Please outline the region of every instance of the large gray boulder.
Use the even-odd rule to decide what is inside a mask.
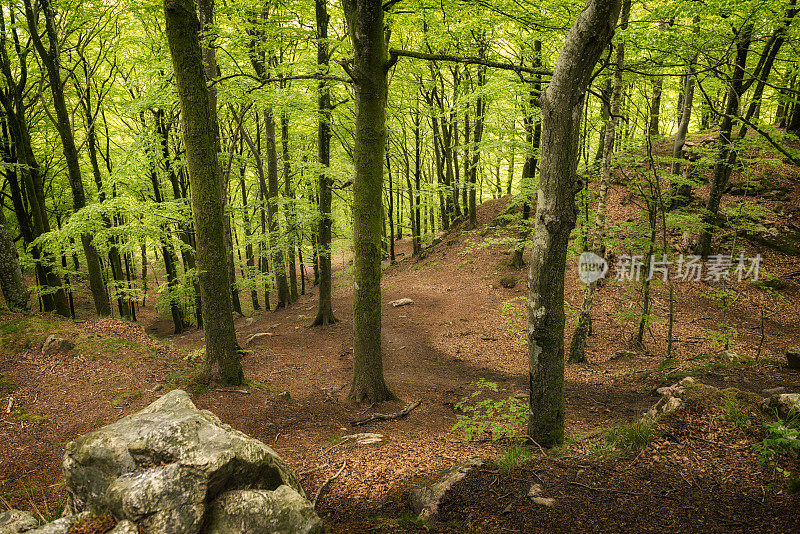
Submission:
[[[283,485],[273,491],[267,490],[233,490],[220,495],[211,506],[207,530],[207,534],[260,534],[265,532],[280,534],[321,534],[323,530],[322,524],[310,502],[289,486]]]
[[[197,409],[186,392],[174,389],[143,410],[83,436],[68,444],[64,460],[65,484],[70,496],[70,506],[73,512],[88,510],[96,514],[111,513],[118,521],[129,520],[138,525],[143,533],[197,533],[208,518],[209,509],[219,507],[218,497],[235,490],[276,490],[281,487],[291,488],[297,497],[310,506],[299,483],[289,468],[271,448],[223,423],[211,412]],[[265,507],[253,513],[267,513]],[[319,522],[311,506],[310,514]],[[268,510],[278,510],[277,506],[269,506]]]
[[[26,534],[67,534],[73,525],[79,521],[86,518],[90,515],[88,512],[83,512],[75,515],[68,515],[34,530],[27,531]]]
[[[38,522],[31,512],[12,509],[0,512],[0,534],[17,534],[26,532],[38,526]]]

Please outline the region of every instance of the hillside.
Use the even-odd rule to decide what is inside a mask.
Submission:
[[[248,385],[241,389],[209,389],[195,383],[203,332],[157,337],[159,320],[143,312],[140,325],[107,319],[72,322],[49,315],[0,315],[2,351],[0,394],[0,449],[5,450],[0,467],[0,493],[8,506],[36,510],[45,517],[56,516],[65,494],[59,481],[64,442],[142,408],[171,388],[189,389],[199,407],[213,411],[226,423],[271,445],[294,469],[310,496],[342,469],[322,490],[317,508],[334,532],[441,529],[456,532],[468,527],[506,532],[546,526],[632,529],[631,518],[653,530],[684,529],[701,524],[710,531],[740,528],[769,531],[796,529],[795,498],[775,489],[775,472],[761,465],[751,445],[763,440],[762,415],[756,405],[765,389],[800,391],[800,373],[785,368],[784,349],[800,343],[797,325],[800,259],[754,242],[742,242],[749,255],[761,254],[776,291],[755,283],[731,284],[737,296],[725,313],[736,334],[731,348],[742,358],[727,362],[710,332],[725,320],[710,282],[685,282],[676,289],[674,356],[665,360],[666,322],[653,322],[642,349],[629,344],[635,325],[630,315],[638,300],[630,284],[610,281],[600,289],[585,364],[568,364],[566,376],[568,444],[543,458],[536,448],[526,451],[503,440],[465,440],[463,430],[454,430],[458,404],[482,378],[499,386],[494,398],[526,398],[527,352],[525,341],[526,270],[506,267],[518,235],[519,210],[506,197],[481,204],[478,229],[468,231],[457,225],[419,259],[412,258],[408,238],[397,242],[398,262],[384,269],[382,298],[384,363],[387,382],[401,400],[377,406],[358,407],[345,401],[351,373],[352,271],[346,250],[337,254],[333,296],[338,325],[309,329],[316,305],[313,291],[289,308],[235,319]],[[421,479],[471,456],[495,457],[503,467],[530,458],[509,475],[494,467],[469,476],[445,505],[441,523],[411,521],[405,500],[407,490]],[[710,394],[695,401],[685,415],[643,430],[635,423],[657,399],[655,390],[687,376],[721,388],[737,388],[743,394]],[[774,212],[794,213],[800,191],[797,169],[791,167],[784,198],[763,200]],[[639,217],[624,185],[613,186],[610,218],[616,222]],[[371,412],[392,413],[416,398],[423,402],[406,418],[354,427],[350,423]],[[575,255],[571,255],[566,282],[568,316],[575,316],[582,302]],[[558,503],[552,508],[530,503],[524,495],[536,479]],[[42,343],[52,333],[73,341],[75,349],[43,356]],[[381,433],[381,442],[360,447],[346,437],[357,432]],[[653,286],[656,315],[665,314],[666,284]],[[640,443],[625,442],[630,429],[644,433]],[[390,302],[404,297],[414,304],[395,308]],[[573,330],[568,321],[566,344]]]

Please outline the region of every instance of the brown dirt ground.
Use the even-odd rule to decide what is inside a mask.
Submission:
[[[351,369],[352,289],[347,249],[335,254],[334,307],[339,323],[326,328],[309,328],[317,303],[314,290],[285,310],[256,312],[235,321],[240,342],[249,351],[243,360],[248,393],[195,389],[194,401],[236,428],[269,444],[291,465],[310,496],[347,461],[343,473],[324,488],[317,508],[332,532],[452,530],[507,531],[572,530],[716,530],[786,531],[797,529],[796,498],[776,493],[775,473],[761,467],[750,445],[764,437],[760,429],[745,437],[728,432],[716,439],[706,420],[651,443],[632,460],[595,460],[580,453],[581,444],[565,459],[535,458],[510,476],[499,476],[492,466],[469,475],[444,506],[443,523],[419,524],[400,519],[408,510],[404,497],[412,483],[470,456],[496,457],[506,445],[484,441],[468,442],[452,427],[456,420],[454,406],[480,377],[496,382],[510,394],[526,392],[527,356],[524,338],[526,271],[504,267],[517,232],[502,227],[481,236],[482,229],[509,205],[505,197],[482,204],[478,230],[454,229],[419,261],[411,257],[408,239],[397,242],[399,263],[385,268],[383,283],[383,344],[386,381],[402,400],[377,406],[357,406],[346,401]],[[190,353],[203,345],[202,331],[173,337],[150,297],[137,325],[110,319],[69,322],[46,316],[26,347],[0,347],[0,373],[11,383],[0,396],[0,504],[37,511],[52,517],[64,495],[60,466],[66,441],[142,408],[171,387],[189,387],[197,365]],[[786,283],[779,296],[768,294],[749,283],[731,284],[738,297],[728,313],[737,330],[736,351],[760,359],[751,365],[723,366],[707,333],[722,321],[722,311],[707,295],[713,285],[704,282],[676,284],[675,357],[665,365],[666,322],[651,325],[644,350],[629,346],[635,325],[620,312],[637,308],[632,286],[608,282],[596,298],[593,335],[587,348],[588,364],[566,366],[567,430],[570,436],[591,435],[598,427],[638,419],[655,400],[654,389],[687,374],[712,384],[755,392],[778,386],[800,392],[800,375],[782,365],[785,347],[800,344],[797,258],[742,242],[748,253],[761,252],[767,269]],[[419,397],[423,403],[406,418],[354,428],[349,422],[374,411],[390,412]],[[42,356],[39,347],[50,329],[78,341],[78,348],[65,354]],[[609,219],[620,220],[636,216],[624,187],[613,186]],[[570,261],[566,287],[568,317],[575,317],[582,301],[575,261]],[[558,503],[552,508],[538,508],[523,498],[535,478]],[[340,439],[355,432],[379,432],[387,437],[381,444],[359,448]],[[655,312],[663,317],[667,301],[665,284],[654,285]],[[800,190],[795,175],[786,207],[797,205]],[[500,288],[500,277],[518,276],[516,288]],[[412,297],[413,306],[392,308],[390,300]],[[249,335],[263,332],[273,334],[245,346]],[[10,324],[19,317],[5,313],[0,322]]]

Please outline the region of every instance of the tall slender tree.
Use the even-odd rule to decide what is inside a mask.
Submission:
[[[578,157],[580,126],[584,97],[595,65],[614,32],[621,5],[621,0],[588,0],[585,8],[577,17],[562,46],[551,80],[541,98],[543,118],[541,168],[533,238],[531,262],[528,279],[530,291],[528,301],[528,336],[530,403],[528,434],[544,447],[563,443],[565,411],[564,392],[564,280],[568,239],[576,221],[575,194],[581,189],[576,173]]]
[[[200,25],[193,0],[166,0],[164,6],[166,30],[182,112],[182,127],[192,195],[192,205],[197,239],[197,256],[205,333],[207,373],[210,379],[224,384],[237,385],[243,383],[243,374],[233,321],[233,311],[227,265],[227,253],[224,240],[223,205],[219,188],[218,158],[199,40]]]
[[[331,106],[330,89],[327,81],[319,80],[318,87],[317,160],[320,167],[318,178],[319,219],[318,230],[318,262],[319,280],[318,311],[312,326],[324,326],[337,322],[332,306],[331,255],[331,236],[332,224],[331,215],[332,193],[332,181],[329,174],[331,133],[330,132]],[[327,0],[316,0],[315,5],[317,40],[317,63],[322,74],[327,74],[330,58],[328,40],[329,15],[327,9]]]
[[[388,60],[384,32],[384,14],[381,0],[342,0],[343,7],[355,56],[347,68],[354,83],[356,113],[355,140],[353,155],[355,170],[353,193],[354,279],[354,305],[353,379],[349,396],[351,400],[377,402],[390,399],[394,396],[384,382],[381,346],[381,233],[383,158],[386,134],[385,125],[385,110],[387,95],[387,72],[391,65]]]
[[[86,200],[78,154],[70,112],[67,106],[64,90],[64,82],[61,76],[60,42],[56,24],[56,15],[49,0],[41,0],[40,4],[45,26],[46,46],[39,31],[37,14],[34,10],[30,0],[24,0],[26,18],[32,42],[45,68],[53,99],[53,104],[56,114],[55,125],[60,137],[67,166],[69,182],[72,194],[73,211],[76,213],[86,206]],[[94,245],[91,233],[84,231],[80,237],[86,261],[90,286],[96,311],[100,316],[106,316],[111,314],[110,302],[103,278],[102,269],[98,253]]]

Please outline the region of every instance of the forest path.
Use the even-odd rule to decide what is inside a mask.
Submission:
[[[527,353],[525,342],[525,269],[512,270],[504,266],[517,235],[513,228],[485,229],[509,205],[507,198],[485,202],[480,208],[478,230],[455,229],[418,260],[410,257],[408,240],[397,241],[398,264],[384,268],[382,316],[385,375],[388,385],[402,400],[371,406],[357,406],[346,401],[352,370],[352,273],[346,252],[339,251],[334,280],[334,310],[341,322],[325,328],[309,328],[316,311],[315,289],[285,310],[256,312],[235,322],[240,342],[248,351],[242,362],[249,384],[245,393],[194,388],[192,397],[200,407],[210,409],[224,421],[272,446],[292,466],[310,495],[346,461],[342,475],[323,489],[318,508],[334,532],[415,530],[414,524],[399,529],[397,519],[407,511],[404,492],[419,479],[473,455],[495,458],[509,446],[504,441],[465,442],[462,430],[452,430],[456,420],[455,404],[474,391],[474,383],[482,377],[501,386],[497,399],[526,395]],[[3,319],[4,342],[10,338],[21,351],[0,359],[0,371],[12,384],[0,383],[14,400],[11,413],[0,413],[0,493],[12,506],[55,510],[63,494],[60,467],[65,441],[140,409],[172,387],[193,388],[192,375],[199,365],[189,355],[202,346],[202,331],[151,339],[139,325],[108,319],[72,322],[40,317]],[[707,330],[717,328],[722,312],[707,295],[714,287],[705,283],[682,284],[676,306],[676,352],[673,360],[664,361],[665,322],[653,323],[645,351],[628,345],[637,295],[625,284],[609,283],[600,291],[595,313],[595,334],[588,343],[589,364],[566,365],[567,434],[574,454],[582,454],[597,441],[599,429],[619,422],[634,421],[655,401],[654,389],[689,373],[711,384],[760,392],[762,388],[780,386],[800,391],[800,374],[789,371],[778,363],[786,344],[800,344],[797,324],[800,287],[785,276],[784,298],[769,302],[760,361],[750,366],[723,366]],[[723,483],[733,491],[750,491],[761,479],[757,459],[749,445],[732,447],[706,446],[705,457],[697,454],[698,442],[670,443],[666,439],[652,447],[680,447],[669,453],[676,465],[684,465],[683,457],[699,458],[688,469],[720,466],[703,499],[715,503],[714,488]],[[748,283],[729,312],[738,329],[735,348],[743,354],[754,355],[761,342],[759,305],[764,301],[760,291]],[[662,454],[649,451],[643,466],[610,462],[591,483],[604,487],[619,484],[630,475],[643,484],[659,483],[678,488],[675,470],[651,468]],[[580,512],[589,521],[602,519],[605,510],[617,510],[616,525],[639,506],[576,495],[558,518]],[[486,497],[487,492],[506,491],[476,479],[472,499],[485,505],[474,513],[492,519],[502,516],[503,499]],[[349,423],[371,412],[390,413],[419,398],[423,403],[404,419],[353,427]],[[38,348],[50,330],[77,341],[76,350],[44,357]],[[773,274],[800,271],[797,258],[761,250]],[[570,262],[566,282],[567,313],[570,317],[580,304],[580,285]],[[549,464],[538,470],[560,478],[565,496],[583,467],[554,470]],[[615,221],[629,217],[634,208],[624,203],[625,188],[614,187],[611,197]],[[381,433],[383,442],[359,447],[343,437],[360,432]],[[664,285],[653,288],[658,314],[664,314]],[[576,456],[578,464],[595,474],[595,466],[585,456]],[[413,305],[393,308],[390,301],[405,297],[415,300]],[[692,507],[693,485],[677,495]],[[501,288],[500,279],[511,275],[517,282],[514,288]],[[699,437],[713,443],[727,439],[704,433]],[[272,333],[246,345],[249,336],[264,332]],[[521,526],[532,511],[523,509],[518,515]],[[672,503],[659,497],[650,509]],[[723,451],[739,451],[737,458],[725,457]],[[727,461],[738,467],[733,471],[724,470]],[[154,313],[152,298],[145,311]]]

